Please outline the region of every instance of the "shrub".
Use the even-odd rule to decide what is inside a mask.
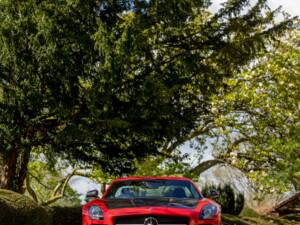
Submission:
[[[207,196],[210,189],[214,189],[218,191],[220,193],[219,197],[214,198],[215,201],[220,204],[222,208],[222,212],[225,213],[233,215],[239,215],[243,209],[244,205],[244,196],[241,192],[235,193],[235,192],[233,188],[228,184],[224,185],[218,185],[220,186],[213,185],[207,186],[202,189],[203,196]]]
[[[0,190],[0,224],[11,225],[42,225],[40,224],[47,225],[52,225],[52,221],[51,210],[48,208],[40,206],[29,198],[23,195],[7,190]]]

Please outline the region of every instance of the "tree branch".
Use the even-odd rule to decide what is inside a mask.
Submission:
[[[39,201],[37,196],[35,192],[35,191],[31,188],[30,183],[29,173],[26,177],[25,181],[26,189],[35,202],[37,202],[38,204]]]
[[[162,153],[167,156],[169,156],[174,150],[185,142],[193,139],[203,134],[208,132],[208,131],[214,127],[213,120],[209,120],[204,127],[203,127],[196,129],[191,133],[187,135],[180,138],[176,141],[170,145],[165,149],[162,150]]]
[[[214,160],[209,160],[201,163],[197,166],[190,170],[190,172],[198,174],[200,174],[214,166],[220,164],[225,164],[225,162],[221,160],[217,159],[212,159]]]
[[[67,187],[70,180],[76,173],[77,169],[74,169],[69,175],[65,177],[65,179],[60,182],[53,191],[53,192],[50,196],[50,197],[47,201],[42,203],[42,205],[48,205],[64,197],[65,196],[65,192]]]
[[[250,140],[250,137],[242,137],[236,140],[232,143],[229,144],[227,148],[227,153],[231,153],[235,147],[242,143],[247,142]]]
[[[53,189],[49,187],[42,183],[38,177],[34,175],[29,171],[27,172],[28,174],[29,175],[37,181],[40,185],[49,190],[51,190]]]

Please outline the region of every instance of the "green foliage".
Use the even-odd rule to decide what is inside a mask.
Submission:
[[[136,160],[136,168],[137,168],[134,174],[134,175],[141,176],[183,176],[187,177],[191,179],[198,179],[198,174],[193,174],[195,173],[191,172],[191,167],[187,160],[189,160],[187,155],[181,155],[181,151],[175,151],[172,156],[167,159],[166,159],[160,164],[157,163],[161,161],[158,157],[150,157],[146,158],[142,161]]]
[[[83,162],[96,163],[103,171],[111,174],[120,175],[131,173],[135,168],[133,158],[141,159],[156,154],[168,144],[181,143],[189,134],[211,122],[210,113],[214,111],[214,101],[221,91],[228,86],[226,82],[235,77],[237,71],[252,62],[271,45],[272,41],[294,27],[293,19],[288,18],[279,23],[273,22],[279,11],[268,11],[266,0],[261,0],[252,7],[247,0],[229,0],[215,16],[206,11],[210,1],[203,0],[161,1],[157,0],[145,1],[127,1],[65,0],[54,2],[49,0],[39,1],[32,0],[20,1],[2,0],[0,4],[0,147],[2,159],[10,169],[7,188],[21,190],[25,176],[29,155],[33,148],[40,148],[47,156],[56,155],[69,159],[74,164]]]
[[[29,176],[29,183],[30,187],[35,193],[37,200],[40,205],[44,204],[54,195],[58,195],[58,193],[54,193],[55,188],[61,183],[59,182],[64,182],[64,181],[70,172],[71,169],[68,162],[62,160],[58,160],[54,167],[48,164],[48,162],[39,155],[33,154],[32,160],[28,165],[28,172],[27,176]],[[67,207],[76,206],[80,205],[79,194],[72,189],[68,184],[62,197],[50,205],[55,206],[62,206]],[[27,191],[25,194],[29,194],[27,186]]]
[[[258,190],[270,192],[284,191],[292,188],[292,184],[296,189],[299,182],[297,176],[300,167],[299,160],[299,116],[300,85],[299,80],[300,72],[299,58],[300,54],[299,47],[299,31],[295,31],[286,33],[285,37],[279,40],[276,45],[270,47],[268,54],[263,54],[242,70],[233,77],[225,80],[226,88],[220,90],[219,94],[214,96],[212,101],[214,122],[215,127],[214,131],[210,133],[209,137],[213,138],[215,153],[216,157],[229,163],[234,166],[239,168],[246,172],[250,179],[256,185]]]
[[[244,207],[244,195],[241,193],[236,193],[232,187],[228,184],[227,184],[223,186],[221,185],[217,186],[213,185],[204,187],[202,190],[203,195],[206,196],[208,195],[210,189],[213,189],[218,191],[220,195],[214,199],[214,200],[220,204],[222,209],[222,213],[234,215],[239,215],[242,211]]]

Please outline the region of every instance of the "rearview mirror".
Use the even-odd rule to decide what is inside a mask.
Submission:
[[[216,198],[220,196],[220,194],[217,190],[213,189],[212,189],[208,190],[208,192],[207,197],[212,198]]]
[[[98,190],[95,189],[95,190],[88,191],[86,195],[86,198],[98,198],[99,197],[99,193]]]
[[[151,180],[149,181],[143,181],[142,183],[146,188],[153,189],[157,189],[162,185],[161,182],[158,182],[154,180],[153,181]]]

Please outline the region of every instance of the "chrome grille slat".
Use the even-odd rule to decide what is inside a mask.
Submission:
[[[178,216],[172,216],[158,215],[154,215],[150,214],[148,215],[140,215],[122,216],[113,218],[113,221],[114,225],[145,225],[145,220],[148,218],[153,218],[156,220],[157,220],[158,225],[188,225],[189,221],[189,219],[188,217]]]
[[[174,224],[176,223],[172,224],[160,224],[159,222],[159,225],[188,225],[186,224]],[[114,224],[117,225],[145,225],[141,223],[142,224]]]

